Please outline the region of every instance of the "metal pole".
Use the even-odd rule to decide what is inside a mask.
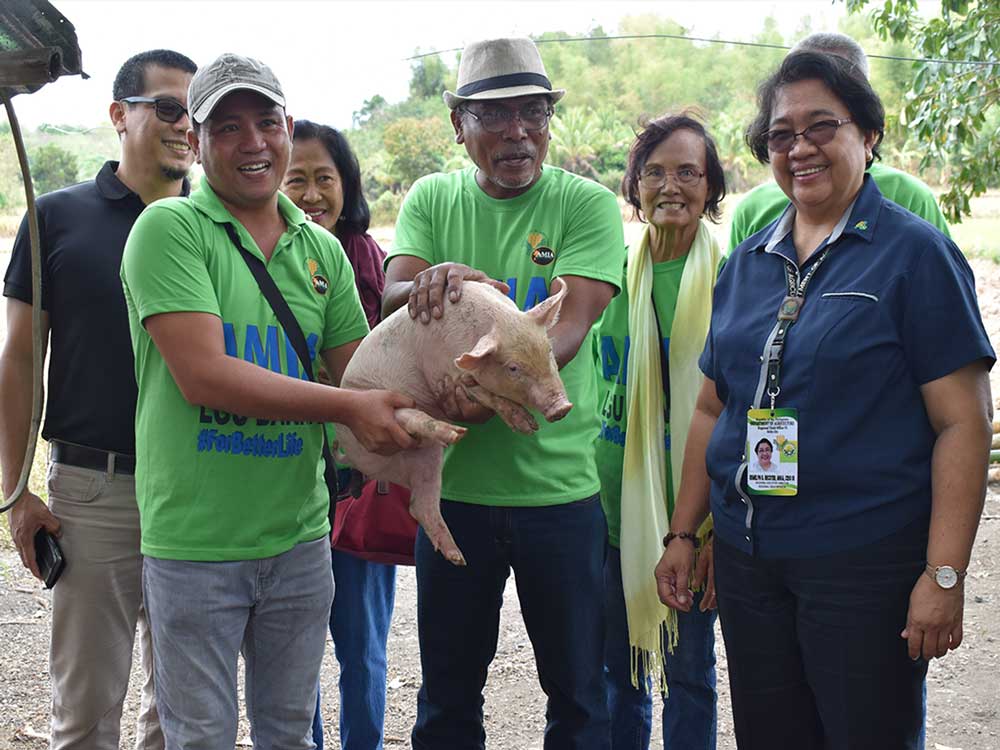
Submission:
[[[18,483],[15,489],[0,508],[0,514],[11,508],[27,486],[33,462],[41,419],[43,389],[42,388],[43,350],[41,315],[41,269],[39,233],[34,193],[28,160],[19,126],[10,97],[6,91],[0,91],[14,140],[25,188],[31,255],[32,283],[32,331],[33,377],[31,423],[24,458]]]

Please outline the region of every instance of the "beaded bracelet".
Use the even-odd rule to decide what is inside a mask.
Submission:
[[[687,540],[691,542],[696,550],[699,548],[699,542],[696,533],[682,531],[680,532],[669,532],[663,539],[663,545],[665,549],[673,539],[678,538]]]

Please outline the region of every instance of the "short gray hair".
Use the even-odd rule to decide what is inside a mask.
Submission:
[[[869,68],[867,56],[862,47],[851,37],[838,32],[817,32],[802,39],[792,48],[791,52],[810,51],[835,55],[848,61],[858,69],[867,80],[869,76]]]

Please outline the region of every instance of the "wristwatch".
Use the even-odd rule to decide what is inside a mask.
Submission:
[[[933,566],[929,562],[925,569],[926,574],[942,588],[946,590],[954,588],[968,573],[964,570],[960,571],[949,565]]]

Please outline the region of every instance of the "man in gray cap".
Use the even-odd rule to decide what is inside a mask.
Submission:
[[[415,750],[468,750],[485,747],[482,689],[496,649],[504,582],[514,570],[522,613],[535,653],[540,683],[548,698],[545,749],[605,750],[611,741],[603,676],[604,617],[602,571],[607,530],[601,506],[594,450],[599,428],[596,379],[592,361],[592,326],[619,287],[624,259],[622,220],[615,196],[600,185],[543,163],[550,138],[548,127],[554,104],[566,93],[551,86],[535,44],[527,39],[498,39],[471,44],[462,52],[456,92],[444,92],[458,143],[464,144],[475,166],[455,173],[430,175],[414,183],[402,207],[388,264],[383,313],[408,303],[410,315],[423,321],[460,313],[462,282],[494,280],[525,311],[548,297],[552,280],[560,276],[569,287],[558,321],[548,332],[573,410],[561,421],[543,425],[533,436],[514,435],[493,413],[469,401],[462,389],[443,388],[443,404],[452,418],[482,422],[445,455],[441,512],[469,563],[457,568],[437,554],[421,530],[416,545],[419,636],[423,679],[412,743]],[[446,312],[445,295],[459,307]]]
[[[188,198],[160,201],[142,213],[127,241],[122,269],[138,381],[136,494],[141,514],[144,592],[153,634],[155,683],[167,748],[233,748],[237,738],[237,656],[242,651],[246,664],[246,699],[255,747],[312,748],[311,727],[333,591],[327,517],[329,498],[321,467],[322,422],[344,422],[372,449],[389,454],[414,443],[395,421],[394,408],[412,406],[411,399],[384,391],[350,392],[307,381],[287,329],[283,331],[253,278],[239,245],[264,265],[297,320],[315,367],[320,358],[336,383],[367,328],[348,262],[335,237],[311,221],[278,190],[289,161],[291,123],[280,84],[269,68],[254,60],[226,53],[193,77],[188,96],[192,125],[186,136],[205,173],[201,188]]]

